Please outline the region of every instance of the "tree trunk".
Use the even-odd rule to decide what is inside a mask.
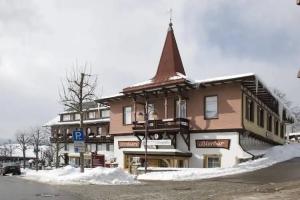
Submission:
[[[60,149],[59,144],[57,141],[56,146],[56,150],[55,154],[56,152],[55,166],[57,168],[59,168],[59,162],[60,164],[59,157],[59,147]]]
[[[23,148],[23,169],[27,168],[26,167],[26,149]]]

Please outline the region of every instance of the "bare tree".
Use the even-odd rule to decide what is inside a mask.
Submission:
[[[29,134],[25,131],[18,131],[16,134],[16,140],[19,145],[18,149],[19,148],[22,152],[23,160],[23,167],[25,170],[26,164],[26,151],[29,145],[30,145],[30,141],[31,139]]]
[[[49,150],[47,152],[47,159],[51,162],[55,161],[55,167],[58,168],[59,168],[60,161],[60,157],[59,152],[65,147],[61,145],[57,137],[53,137],[55,138],[55,142],[51,143],[50,141],[48,145],[49,146]],[[45,131],[49,137],[51,134],[51,128],[49,127],[45,127]]]
[[[13,154],[16,149],[17,148],[15,144],[14,145],[11,139],[8,139],[8,142],[4,144],[5,148],[6,150],[7,148],[7,155],[8,157],[12,157]]]
[[[39,154],[40,150],[40,146],[43,145],[47,144],[48,138],[47,134],[39,127],[36,127],[31,129],[31,133],[30,142],[33,147],[34,147],[34,152],[36,157],[35,166],[37,172],[38,170]]]
[[[79,70],[75,68],[73,69],[72,73],[66,75],[66,81],[62,83],[62,92],[60,92],[60,101],[64,106],[73,110],[79,113],[80,115],[80,127],[79,127],[82,131],[83,127],[83,103],[86,102],[93,101],[95,98],[95,92],[97,84],[97,76],[94,76],[89,73],[86,72],[86,67],[82,68],[84,69],[79,69]],[[80,170],[83,174],[84,170],[84,156],[83,152],[80,152]]]

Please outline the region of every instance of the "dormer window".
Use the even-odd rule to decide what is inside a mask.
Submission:
[[[92,112],[88,112],[88,118],[91,119],[95,119],[96,117],[96,112],[94,111],[90,111]]]
[[[63,121],[70,121],[71,119],[71,118],[70,114],[66,114],[64,115],[63,116]]]

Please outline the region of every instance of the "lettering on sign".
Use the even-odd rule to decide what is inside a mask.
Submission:
[[[119,148],[140,148],[141,143],[138,141],[118,141],[118,144]]]
[[[209,139],[205,140],[196,140],[196,148],[222,148],[229,149],[230,147],[230,140],[228,139]]]

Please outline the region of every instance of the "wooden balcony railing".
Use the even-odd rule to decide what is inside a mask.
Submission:
[[[152,120],[148,120],[148,128],[149,132],[154,131],[158,132],[161,131],[172,131],[189,130],[189,120],[185,118],[169,118],[171,119]],[[145,131],[145,121],[135,121],[137,122],[133,122],[133,131],[136,132],[140,132]]]
[[[85,141],[87,143],[113,143],[113,136],[109,135],[104,136],[91,134],[88,136],[86,136]],[[53,143],[73,143],[73,140],[71,135],[67,135],[69,136],[64,136],[50,137],[50,142]]]

